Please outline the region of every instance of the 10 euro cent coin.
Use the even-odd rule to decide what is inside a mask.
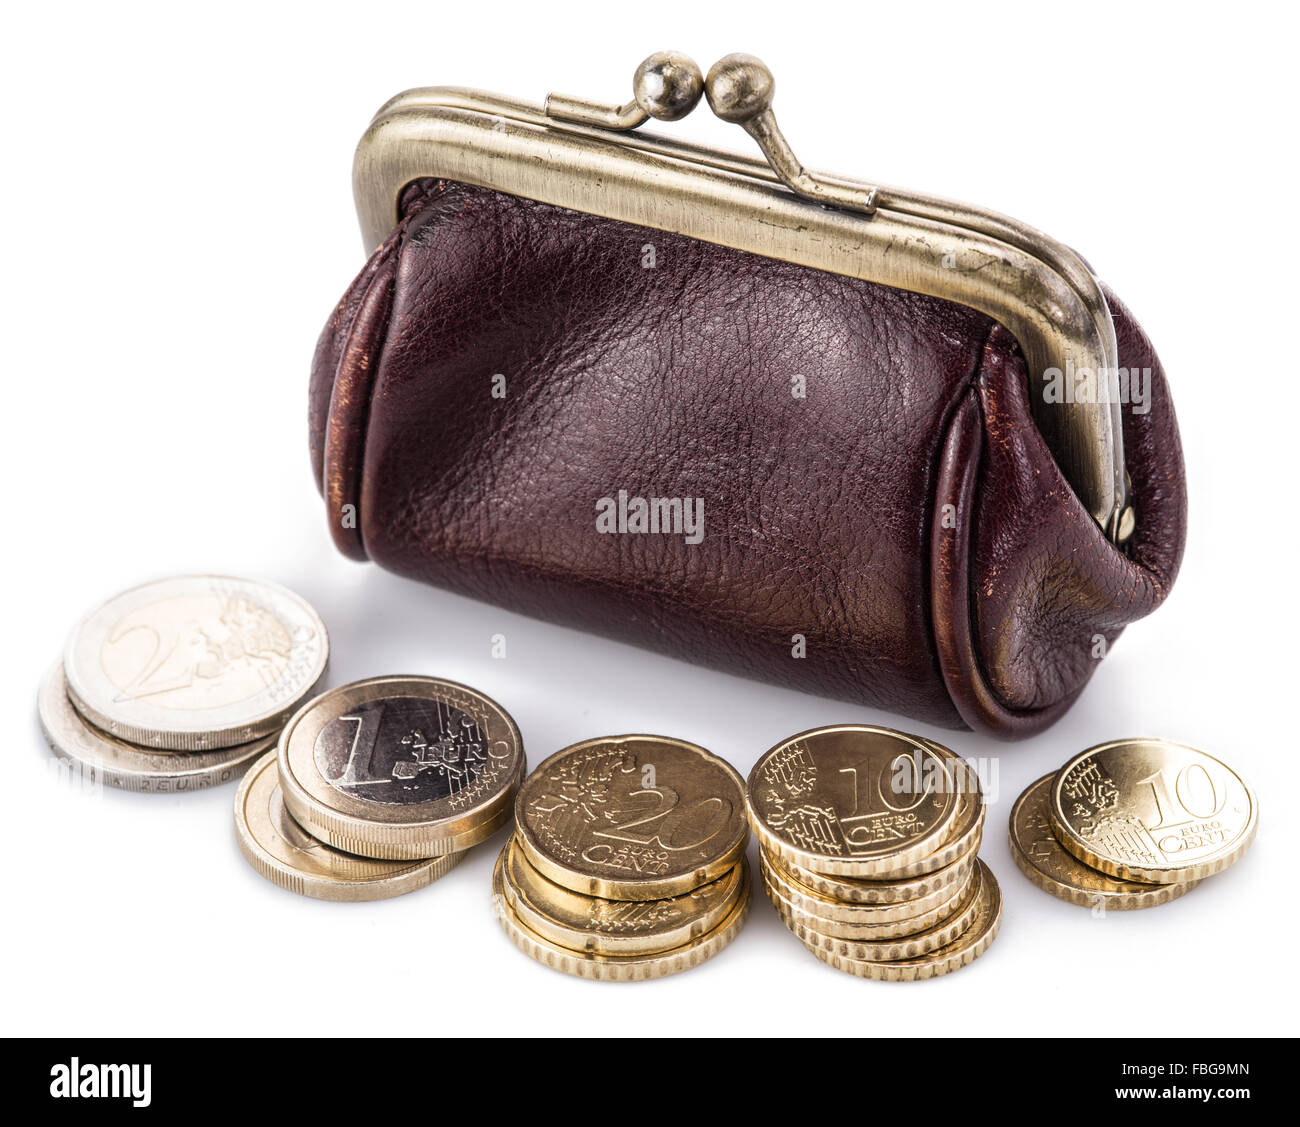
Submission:
[[[1064,848],[1091,868],[1125,880],[1162,884],[1198,880],[1227,868],[1246,853],[1258,826],[1258,801],[1246,782],[1223,762],[1202,751],[1163,739],[1136,738],[1113,741],[1088,749],[1061,768],[1052,783],[1049,812],[1053,829]]]
[[[952,831],[960,816],[969,813],[971,833],[979,832],[981,803],[968,795],[964,808],[955,773],[956,755],[944,748],[892,730],[862,725],[839,725],[804,732],[778,744],[758,759],[748,779],[748,800],[751,823],[764,848],[784,862],[823,875],[855,878],[898,877],[922,874],[957,860],[972,842],[952,842]]]
[[[1048,775],[1036,781],[1021,794],[1014,805],[1009,820],[1009,844],[1013,860],[1030,881],[1042,889],[1067,902],[1096,909],[1133,910],[1156,906],[1181,897],[1200,882],[1191,880],[1168,884],[1155,884],[1125,880],[1107,875],[1083,863],[1061,845],[1052,827],[1049,811],[1054,775]]]

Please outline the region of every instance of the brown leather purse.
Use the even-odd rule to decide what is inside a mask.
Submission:
[[[812,174],[797,162],[771,116],[772,76],[756,59],[729,55],[704,77],[687,57],[661,52],[637,69],[634,101],[613,108],[555,95],[542,107],[452,87],[408,91],[382,108],[358,149],[354,184],[370,259],[332,315],[315,352],[310,401],[311,458],[340,550],[440,587],[753,677],[902,713],[932,723],[1019,738],[1040,730],[1068,709],[1123,626],[1153,611],[1173,585],[1184,545],[1186,506],[1180,439],[1163,371],[1141,327],[1074,252],[1007,218],[933,197]],[[718,116],[744,125],[768,160],[751,160],[633,131],[648,115],[672,121],[706,95]]]

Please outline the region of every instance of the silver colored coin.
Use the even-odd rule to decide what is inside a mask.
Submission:
[[[88,782],[138,792],[174,793],[201,789],[240,779],[251,762],[276,744],[276,732],[246,744],[211,751],[183,753],[154,751],[119,740],[89,725],[73,706],[67,694],[62,664],[56,664],[45,677],[38,693],[38,714],[42,728],[52,751]]]
[[[63,662],[70,700],[89,722],[119,740],[161,750],[202,751],[248,743],[279,729],[323,677],[329,658],[326,628],[317,613],[295,593],[268,582],[203,574],[158,580],[121,592],[95,609],[74,629],[66,645]]]
[[[499,704],[477,691],[455,682],[420,676],[375,677],[334,688],[308,702],[289,720],[279,740],[279,775],[284,804],[295,821],[315,837],[344,852],[377,859],[412,860],[460,852],[494,834],[512,815],[514,798],[526,768],[522,738],[515,723]]]

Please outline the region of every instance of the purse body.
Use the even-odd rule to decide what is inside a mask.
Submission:
[[[1069,488],[1033,422],[1029,374],[1015,338],[998,322],[963,305],[450,181],[415,182],[402,197],[402,219],[344,296],[321,336],[313,365],[310,410],[311,456],[336,543],[347,554],[442,588],[740,674],[903,714],[933,724],[1019,738],[1043,728],[1070,706],[1121,629],[1161,603],[1176,577],[1185,537],[1186,498],[1177,425],[1158,358],[1127,310],[1109,294],[1122,366],[1146,381],[1144,399],[1123,409],[1123,427],[1137,531],[1117,549]]]

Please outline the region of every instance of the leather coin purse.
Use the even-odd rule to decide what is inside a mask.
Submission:
[[[403,575],[513,609],[786,686],[887,709],[934,724],[1019,738],[1044,728],[1068,709],[1123,628],[1161,604],[1176,576],[1185,540],[1186,501],[1179,433],[1161,364],[1136,320],[1075,252],[1015,220],[933,196],[808,172],[775,125],[772,74],[752,56],[728,55],[704,76],[687,56],[665,51],[642,63],[626,106],[552,95],[543,107],[462,88],[415,89],[381,108],[357,149],[353,185],[369,260],[331,316],[315,352],[310,395],[310,453],[338,548]],[[647,118],[683,118],[701,99],[756,140],[763,159],[732,155],[639,130]]]

